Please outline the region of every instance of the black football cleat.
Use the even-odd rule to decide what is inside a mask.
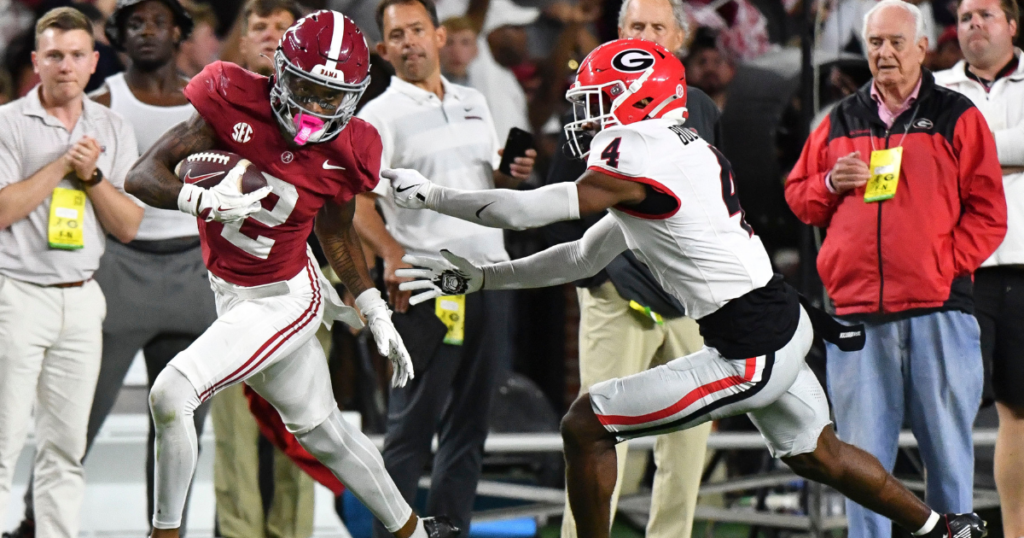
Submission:
[[[928,536],[938,538],[982,538],[988,535],[987,524],[975,513],[966,513],[964,514],[943,514],[936,526]]]
[[[453,524],[447,516],[438,516],[436,517],[430,517],[422,518],[426,532],[429,538],[454,538],[461,535],[461,529]]]

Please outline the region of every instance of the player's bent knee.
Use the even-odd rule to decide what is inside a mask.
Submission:
[[[817,445],[813,451],[782,458],[784,462],[798,475],[802,477],[827,484],[832,482],[841,472],[838,467],[840,459],[838,453],[841,449],[841,442],[836,438],[831,426],[824,428],[819,436]]]
[[[608,440],[614,443],[614,438],[604,428],[596,416],[591,405],[589,393],[584,393],[574,401],[566,415],[562,419],[560,429],[566,449],[577,449],[589,444],[599,442],[603,440]]]
[[[173,422],[182,416],[191,415],[195,409],[200,403],[195,389],[185,376],[172,366],[163,369],[154,382],[149,395],[149,403],[155,426],[159,428]]]

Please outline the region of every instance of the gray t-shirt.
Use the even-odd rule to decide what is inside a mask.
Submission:
[[[83,113],[71,132],[56,118],[48,114],[41,105],[38,86],[24,97],[0,107],[0,189],[27,179],[60,156],[85,135],[95,138],[103,148],[96,165],[111,184],[122,193],[126,174],[138,157],[137,142],[132,128],[120,115],[86,98],[83,105]],[[0,275],[40,285],[48,285],[81,281],[91,278],[105,249],[105,233],[97,219],[91,202],[87,197],[83,227],[83,248],[76,250],[53,249],[49,247],[48,232],[51,198],[47,198],[25,218],[0,231]],[[82,189],[81,184],[73,173],[60,181],[57,187]]]

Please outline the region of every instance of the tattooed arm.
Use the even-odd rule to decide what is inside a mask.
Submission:
[[[342,206],[329,202],[321,209],[316,219],[314,230],[331,265],[342,282],[355,297],[355,304],[366,319],[380,354],[388,358],[393,368],[392,386],[403,386],[414,377],[412,361],[400,335],[391,320],[391,312],[370,279],[360,239],[353,224],[356,202],[355,197]]]
[[[341,206],[329,201],[320,211],[315,222],[315,232],[322,246],[327,259],[341,281],[355,297],[374,286],[367,269],[360,239],[353,225],[356,203],[353,199]]]
[[[216,140],[212,129],[199,114],[194,114],[190,119],[175,126],[165,133],[135,164],[126,177],[125,190],[151,206],[166,209],[178,209],[178,196],[183,184],[174,172],[174,166],[188,155],[214,148]]]

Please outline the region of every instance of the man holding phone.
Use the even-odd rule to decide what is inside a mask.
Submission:
[[[435,213],[401,209],[395,204],[390,183],[383,178],[375,191],[358,196],[355,228],[383,261],[389,302],[395,311],[393,320],[413,359],[415,376],[406,387],[392,389],[383,457],[387,468],[407,502],[414,502],[418,480],[431,457],[431,441],[436,432],[439,442],[425,515],[446,514],[456,526],[467,530],[482,460],[490,401],[498,371],[508,367],[508,315],[510,296],[502,292],[443,298],[409,307],[409,292],[400,291],[393,271],[404,266],[403,254],[431,254],[443,246],[453,246],[476,262],[492,263],[508,260],[501,231]],[[362,109],[358,116],[378,129],[383,143],[382,167],[415,169],[450,186],[475,190],[513,187],[530,175],[536,153],[527,147],[528,137],[512,135],[509,147],[508,174],[497,171],[502,151],[486,101],[478,91],[450,83],[441,75],[439,53],[446,40],[445,29],[440,26],[431,0],[384,0],[377,9],[377,23],[383,37],[376,51],[396,69],[388,89]],[[386,536],[383,527],[377,525],[376,536]],[[379,202],[386,226],[374,205]]]

